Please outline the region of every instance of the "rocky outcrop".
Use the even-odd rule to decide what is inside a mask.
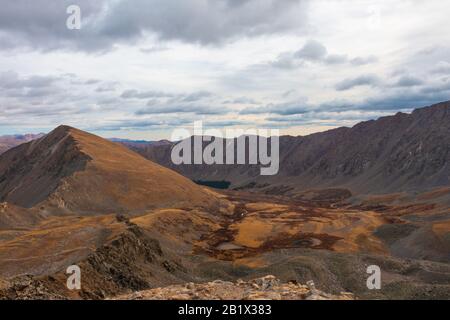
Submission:
[[[317,289],[312,281],[308,282],[306,285],[298,284],[293,282],[283,283],[274,276],[269,275],[264,277],[248,281],[238,280],[235,282],[216,280],[212,282],[198,284],[192,283],[188,283],[184,285],[175,285],[167,287],[136,292],[132,294],[124,295],[114,298],[120,300],[354,300],[355,298],[352,293],[343,292],[338,295],[327,294]]]
[[[60,285],[56,279],[52,277],[44,280],[35,278],[32,276],[21,276],[23,277],[18,277],[8,282],[4,281],[2,284],[0,279],[0,300],[64,300],[68,298],[60,293]]]

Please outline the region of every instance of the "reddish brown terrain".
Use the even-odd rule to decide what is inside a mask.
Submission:
[[[399,115],[332,132],[300,138],[298,143],[290,143],[290,151],[280,149],[287,167],[271,180],[239,180],[250,172],[235,175],[233,169],[206,177],[209,169],[200,176],[192,176],[198,168],[185,175],[193,179],[228,179],[234,181],[231,190],[217,190],[197,185],[187,178],[147,159],[118,143],[63,125],[43,137],[16,147],[0,155],[0,297],[10,299],[69,298],[98,299],[134,296],[135,291],[150,299],[156,292],[148,289],[172,286],[158,291],[162,294],[192,281],[191,291],[203,288],[203,283],[219,279],[226,281],[249,280],[272,274],[284,282],[305,284],[312,279],[319,289],[332,294],[351,291],[356,298],[423,299],[450,298],[450,187],[448,183],[449,126],[438,119],[448,119],[448,105],[439,105],[407,115]],[[82,269],[82,290],[69,291],[66,287],[66,267],[75,263]],[[383,283],[381,290],[367,290],[367,265],[381,266]],[[372,141],[352,142],[352,149],[344,141],[370,135]],[[165,154],[147,146],[143,155],[157,154],[163,158]],[[370,192],[370,177],[380,192]],[[307,178],[311,187],[301,187],[304,183]],[[301,286],[291,288],[306,293]],[[303,147],[312,152],[299,152]],[[381,180],[389,172],[392,177]],[[314,156],[321,160],[309,162]]]

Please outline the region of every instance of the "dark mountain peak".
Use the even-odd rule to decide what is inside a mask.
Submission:
[[[67,125],[61,124],[63,125],[60,125],[53,130],[54,131],[69,131],[74,129],[76,128]]]
[[[47,134],[47,136],[52,137],[63,137],[67,135],[72,135],[72,136],[77,133],[81,133],[82,131],[73,127],[66,125],[60,125]]]
[[[216,198],[189,180],[174,172],[152,162],[123,146],[100,137],[68,126],[60,126],[42,138],[19,146],[0,156],[0,201],[6,201],[22,207],[48,206],[53,210],[83,213],[103,213],[140,212],[157,207],[185,205],[189,203],[208,206]]]

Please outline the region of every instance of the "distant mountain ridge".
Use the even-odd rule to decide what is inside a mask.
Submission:
[[[43,133],[39,133],[41,134],[32,134],[14,135],[10,135],[0,136],[0,154],[1,154],[10,149],[16,146],[39,138],[46,134]]]
[[[450,185],[450,101],[414,110],[411,114],[399,113],[395,115],[359,123],[351,128],[344,127],[305,136],[280,136],[280,172],[274,176],[260,176],[258,166],[250,165],[173,165],[170,156],[172,145],[149,145],[130,148],[149,159],[174,170],[193,180],[212,181],[231,181],[231,188],[257,188],[270,193],[286,193],[311,189],[332,188],[337,187],[350,189],[352,193],[386,193],[402,191],[420,191],[436,187]]]
[[[334,188],[336,187],[349,189],[353,193],[388,193],[402,191],[421,191],[450,185],[450,101],[416,109],[411,114],[399,113],[395,115],[359,123],[351,128],[344,127],[305,136],[280,136],[280,172],[274,176],[260,176],[259,165],[174,165],[171,160],[171,150],[174,143],[167,140],[155,141],[120,139],[114,137],[109,140],[122,145],[163,166],[174,170],[192,180],[198,181],[229,182],[231,188],[257,189],[264,192],[287,194],[312,189]],[[33,134],[0,137],[0,152],[25,142],[42,137],[44,134],[34,135]]]
[[[173,144],[168,140],[151,141],[143,140],[135,140],[116,138],[109,138],[108,140],[112,141],[113,142],[119,143],[132,149],[135,148],[144,148],[151,145],[152,146],[156,146],[169,145]]]

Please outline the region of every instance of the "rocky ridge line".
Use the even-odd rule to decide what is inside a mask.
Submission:
[[[283,283],[273,275],[269,275],[264,277],[255,279],[249,281],[239,280],[232,282],[217,280],[210,282],[198,284],[192,283],[188,283],[184,285],[174,285],[166,287],[141,291],[130,294],[123,295],[113,298],[117,300],[355,300],[353,293],[343,292],[337,295],[328,294],[317,289],[311,280],[305,285],[294,283],[296,282]]]

